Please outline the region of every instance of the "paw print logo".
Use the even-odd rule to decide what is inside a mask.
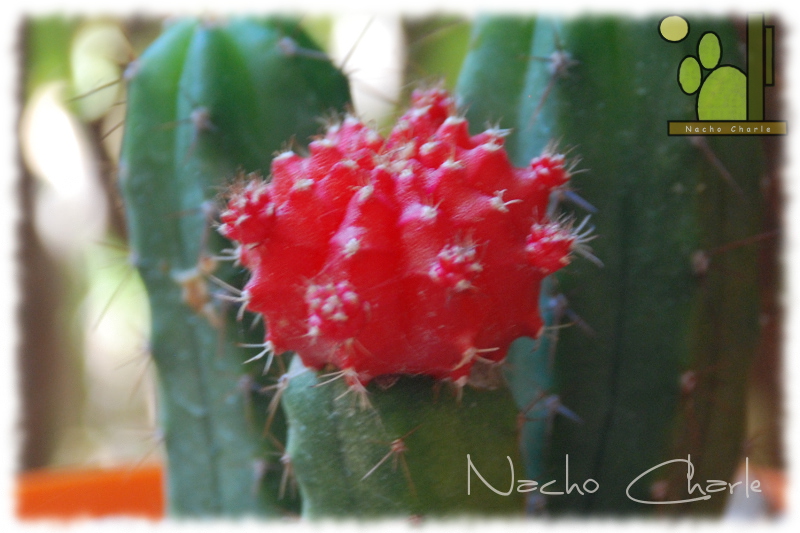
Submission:
[[[720,65],[723,52],[719,37],[713,31],[702,34],[697,47],[697,57],[689,55],[682,60],[678,69],[678,83],[682,91],[689,95],[697,93],[696,111],[698,120],[711,121],[723,121],[747,120],[747,76],[737,67],[730,65]],[[662,20],[659,27],[660,36],[670,42],[678,42],[684,40],[689,32],[689,23],[680,16],[670,16]]]

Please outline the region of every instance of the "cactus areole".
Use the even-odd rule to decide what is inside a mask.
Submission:
[[[238,244],[238,260],[253,273],[243,292],[248,309],[265,316],[267,344],[277,352],[296,350],[305,365],[318,370],[329,363],[342,370],[351,385],[364,385],[379,375],[414,374],[466,383],[475,360],[501,362],[511,342],[521,336],[538,336],[542,325],[537,304],[541,280],[569,262],[571,252],[582,246],[568,223],[547,219],[550,193],[565,185],[569,177],[562,155],[543,154],[524,168],[512,168],[503,145],[505,130],[491,129],[470,137],[466,120],[457,114],[453,98],[442,89],[415,90],[410,107],[386,138],[350,115],[310,144],[308,158],[287,151],[274,158],[269,183],[252,174],[232,186],[219,231]]]

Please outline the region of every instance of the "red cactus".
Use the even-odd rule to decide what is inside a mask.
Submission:
[[[245,290],[248,308],[265,316],[267,339],[277,351],[295,350],[307,366],[318,369],[330,362],[364,384],[384,374],[422,374],[464,383],[476,358],[502,361],[511,342],[521,335],[537,336],[542,324],[537,307],[541,279],[569,262],[577,237],[546,217],[549,193],[568,182],[563,156],[547,154],[535,159],[527,168],[513,169],[503,146],[504,131],[491,129],[470,138],[465,119],[456,115],[453,99],[441,89],[414,92],[411,106],[386,139],[351,116],[329,129],[324,137],[310,143],[310,157],[303,158],[289,151],[274,159],[271,183],[256,180],[234,189],[222,217],[221,234],[240,243],[240,261],[253,272]]]

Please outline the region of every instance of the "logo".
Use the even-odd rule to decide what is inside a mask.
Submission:
[[[695,97],[696,121],[668,121],[668,135],[786,135],[788,126],[785,121],[765,121],[765,108],[764,87],[774,85],[774,26],[764,25],[764,14],[749,14],[747,18],[747,32],[746,73],[736,66],[725,63],[724,51],[718,34],[708,30],[697,38],[696,55],[685,56],[677,68],[677,84],[684,93]],[[673,15],[660,20],[658,33],[666,42],[677,43],[690,37],[691,29],[688,21],[681,16]]]

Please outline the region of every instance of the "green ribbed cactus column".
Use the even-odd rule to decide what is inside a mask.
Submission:
[[[758,334],[758,310],[756,245],[746,240],[761,233],[759,181],[764,167],[757,137],[667,137],[667,120],[692,120],[695,101],[678,88],[677,73],[682,57],[694,53],[702,32],[713,29],[721,38],[726,60],[740,63],[733,26],[721,20],[692,20],[689,39],[671,44],[658,36],[658,19],[630,20],[607,17],[587,17],[571,20],[530,19],[487,17],[476,24],[458,89],[473,124],[492,119],[517,131],[508,143],[520,162],[557,138],[562,149],[574,147],[581,157],[580,167],[591,170],[573,177],[572,187],[598,211],[591,220],[598,236],[591,246],[604,267],[576,261],[552,282],[584,325],[559,330],[554,367],[547,366],[549,343],[540,343],[532,355],[530,345],[517,353],[528,376],[512,375],[521,408],[529,400],[531,386],[547,387],[581,420],[567,416],[541,417],[526,429],[527,473],[535,479],[557,479],[563,484],[567,453],[571,479],[594,478],[602,487],[594,494],[573,494],[549,498],[548,510],[569,513],[644,513],[655,510],[626,498],[626,488],[641,473],[667,459],[692,457],[696,480],[731,479],[741,453],[744,419],[745,379]],[[685,497],[686,464],[674,470],[661,469],[631,487],[631,496],[642,500]],[[690,512],[719,512],[726,498],[720,495],[690,505]],[[582,219],[585,209],[561,204]]]
[[[167,486],[170,512],[179,516],[228,515],[279,515],[298,508],[297,501],[277,500],[282,475],[279,450],[261,433],[268,399],[256,391],[269,382],[254,365],[241,364],[255,353],[237,345],[263,342],[263,332],[250,330],[250,324],[235,320],[238,306],[224,299],[229,293],[212,280],[211,275],[231,285],[242,286],[241,270],[212,260],[227,244],[213,231],[216,198],[239,171],[268,173],[271,157],[292,137],[301,144],[318,129],[318,116],[342,111],[349,98],[348,82],[290,19],[228,19],[175,21],[127,70],[128,91],[126,127],[120,166],[120,184],[125,202],[133,257],[149,293],[152,318],[152,350],[160,385],[159,402],[168,462]],[[286,430],[281,416],[271,426],[278,437]]]

